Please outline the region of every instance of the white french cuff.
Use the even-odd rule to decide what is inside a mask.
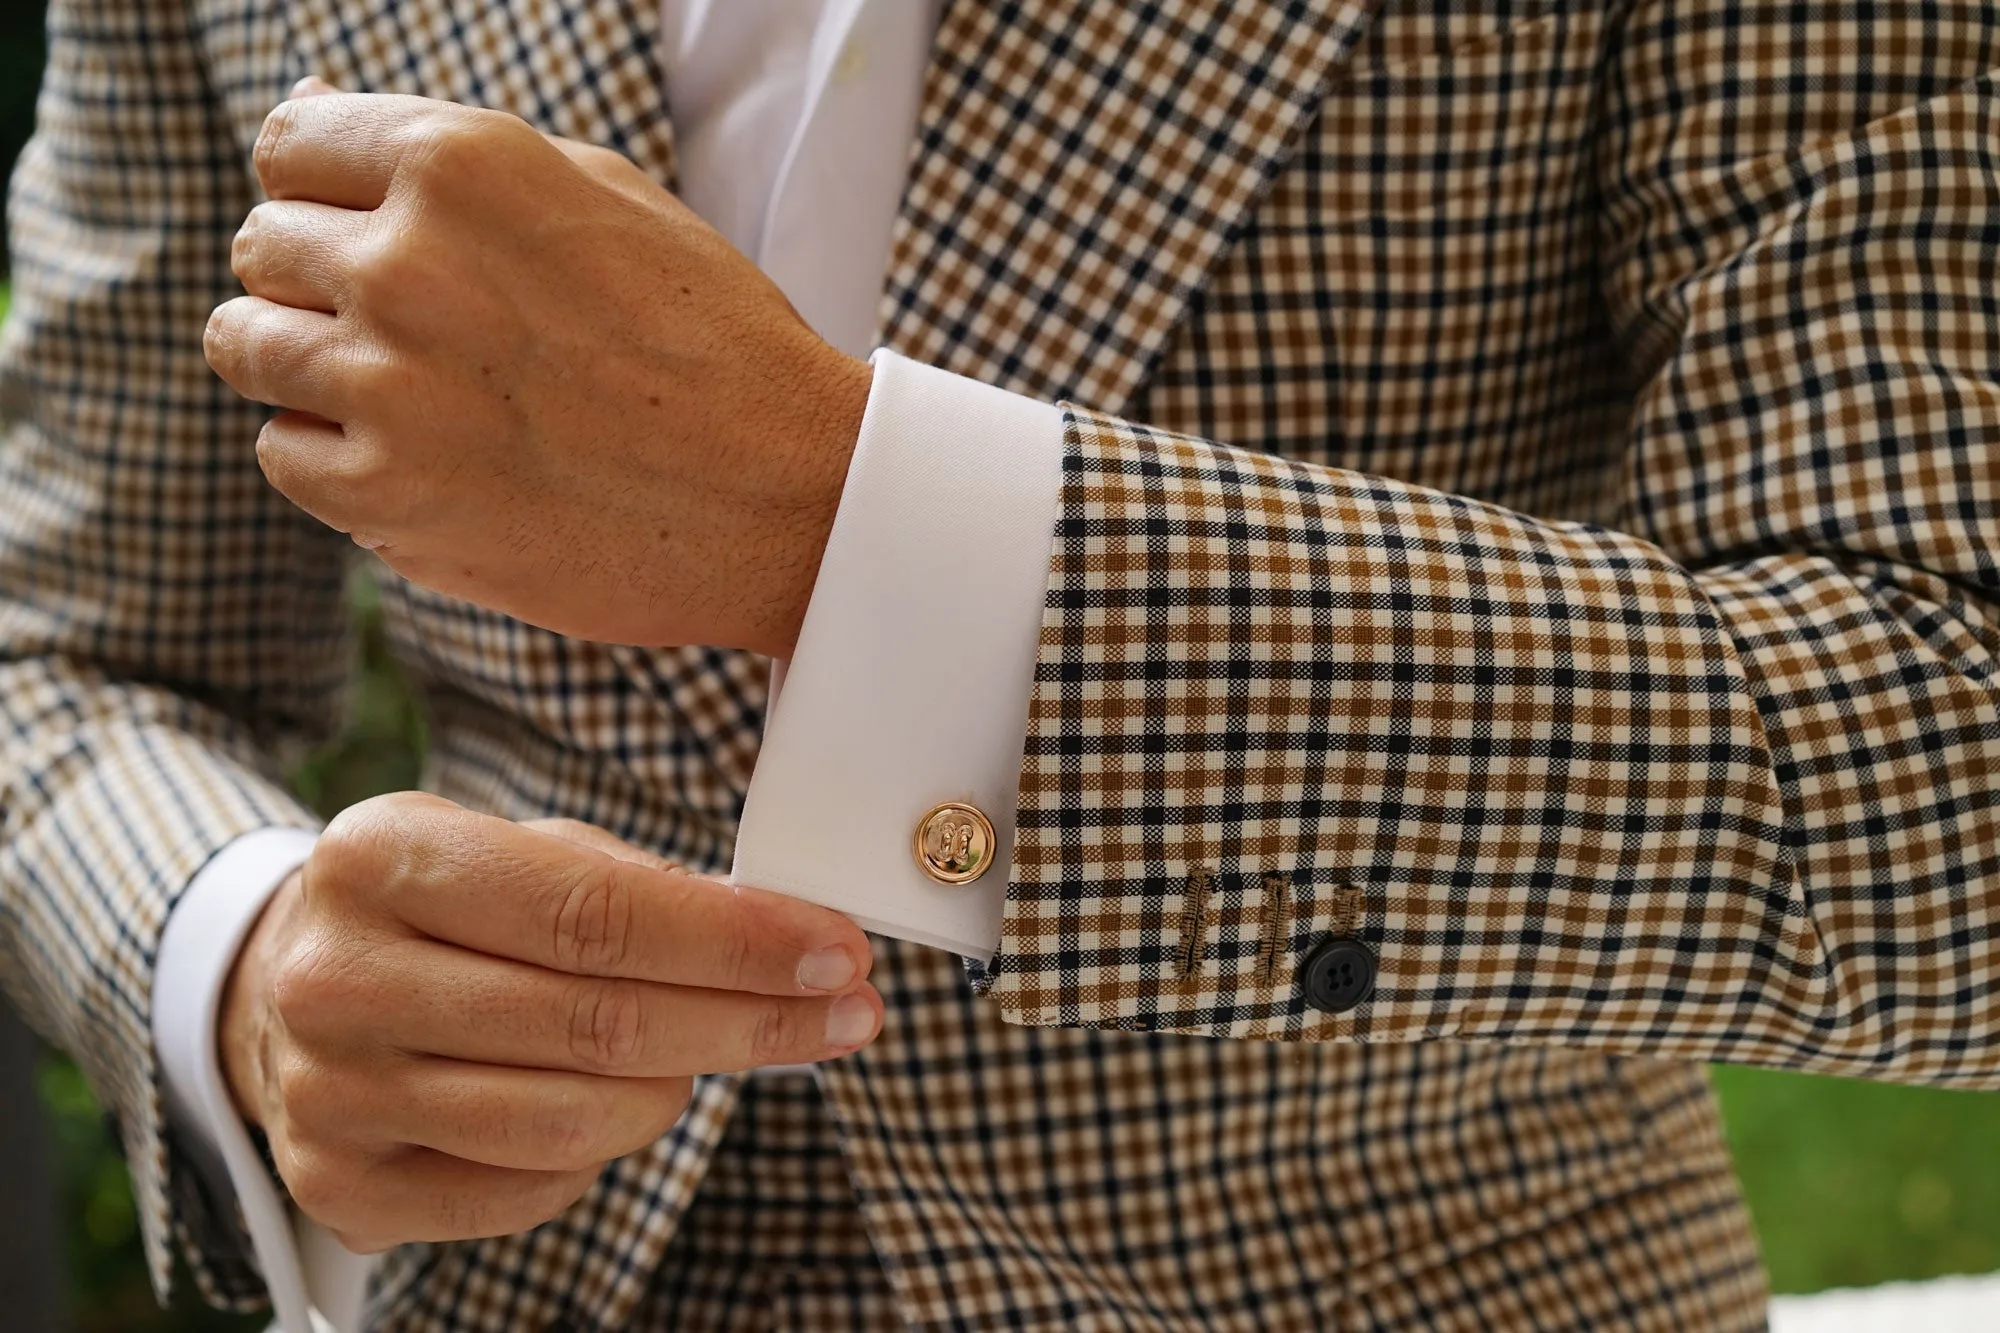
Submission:
[[[318,835],[299,828],[266,828],[237,837],[203,865],[175,905],[163,931],[153,980],[152,1027],[170,1122],[209,1180],[232,1189],[272,1300],[277,1327],[285,1333],[346,1333],[359,1327],[370,1260],[345,1250],[331,1235],[293,1210],[269,1173],[233,1103],[222,1072],[217,1040],[223,991],[233,961],[267,900],[310,853]]]
[[[1018,785],[1060,493],[1064,421],[1059,408],[879,350],[873,356],[873,383],[837,513],[792,661],[774,672],[772,702],[737,841],[733,882],[779,891],[841,911],[869,930],[987,960],[997,946],[1012,853]],[[968,803],[988,815],[997,844],[988,870],[969,885],[940,884],[918,866],[912,846],[924,814],[944,801]]]

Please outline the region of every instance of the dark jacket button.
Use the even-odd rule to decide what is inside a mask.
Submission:
[[[1332,937],[1319,944],[1305,961],[1300,971],[1299,982],[1305,1001],[1314,1008],[1327,1013],[1341,1013],[1351,1010],[1370,997],[1376,976],[1376,957],[1366,944],[1352,937]]]

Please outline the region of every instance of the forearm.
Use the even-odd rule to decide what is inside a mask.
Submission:
[[[1013,1017],[1294,1038],[1537,1041],[1984,1086],[2000,1080],[1994,927],[2000,822],[1989,777],[2000,758],[1992,659],[2000,638],[2000,545],[1984,490],[2000,448],[2000,392],[1985,333],[2000,322],[1981,219],[2000,205],[1989,127],[1996,94],[1972,44],[1949,46],[1962,70],[1924,69],[1924,100],[1870,107],[1837,82],[1790,118],[1709,78],[1712,66],[1662,55],[1686,33],[1634,19],[1618,71],[1604,178],[1606,298],[1634,385],[1621,531],[1551,523],[1388,479],[1298,464],[1080,413],[1074,420],[1022,792],[1015,879],[993,990]],[[1351,1011],[1315,1010],[1288,971],[1325,937],[1354,935],[1380,962],[1373,992]],[[1745,150],[1739,162],[1701,156],[1709,134]]]
[[[993,992],[1011,1017],[1294,1039],[1548,1041],[1644,1052],[1876,1071],[1893,1051],[1895,1076],[1986,1083],[1996,1077],[1978,1003],[1894,1032],[1883,1021],[1898,1005],[1928,1009],[1932,968],[1977,966],[1965,926],[1937,913],[1978,911],[1979,892],[1906,857],[1889,867],[1857,845],[1871,812],[1936,839],[1937,854],[1970,865],[1995,834],[1991,810],[1932,820],[1945,780],[1913,784],[1907,766],[1845,768],[1846,800],[1803,806],[1793,776],[1812,767],[1792,733],[1824,725],[1771,695],[1773,677],[1837,664],[1880,747],[1916,752],[1940,715],[1993,707],[1987,685],[1971,672],[1928,671],[1919,703],[1866,691],[1924,648],[1917,630],[1814,557],[1694,571],[1630,535],[1550,523],[1380,478],[1313,468],[1082,415],[1072,418],[1064,511],[1025,760],[1015,866]],[[1320,940],[1354,935],[1380,959],[1373,994],[1346,1014],[1314,1011],[1295,970]],[[1188,975],[1180,974],[1190,886],[1214,876]],[[1959,732],[1951,762],[1976,768],[1990,739]],[[1847,635],[1809,638],[1803,600]],[[1939,907],[1879,922],[1883,904],[1928,899]]]
[[[1991,762],[1990,689],[1971,661],[1991,634],[1990,607],[1909,566],[1782,551],[1754,559],[1689,560],[1632,533],[1552,522],[1381,477],[1316,467],[1071,410],[1066,419],[1061,488],[1040,528],[1056,533],[1018,786],[1018,836],[999,864],[1014,870],[991,988],[1011,1018],[1292,1039],[1544,1042],[1975,1083],[1990,1081],[1980,1007],[1939,1008],[1927,978],[1941,965],[1977,986],[1978,905],[1949,868],[1979,854],[1995,816],[1975,792],[1939,818],[1939,798]],[[899,519],[863,445],[835,533],[869,518],[870,542],[930,541],[927,557],[865,562],[831,549],[808,624],[839,640],[826,660],[805,640],[810,689],[773,714],[739,845],[739,876],[864,913],[902,903],[879,927],[919,940],[986,887],[929,885],[909,855],[908,830],[925,804],[975,790],[983,747],[968,725],[904,726],[911,716],[1006,720],[1018,706],[977,634],[945,633],[920,648],[941,689],[974,688],[955,708],[915,710],[866,663],[926,621],[890,592],[909,579],[983,560],[995,588],[1043,559],[964,523],[933,534]],[[927,441],[946,473],[968,438],[990,457],[1033,456],[1032,423],[980,417],[968,398],[949,440]],[[1330,1007],[1307,975],[1326,949],[1353,944],[1376,965],[1372,988]],[[1940,863],[1885,856],[1853,843],[1872,817],[1935,837]],[[1809,800],[1801,781],[1837,737],[1896,758],[1831,768]],[[1874,920],[1889,900],[1927,905],[1885,936]],[[852,754],[871,747],[885,780],[853,783]],[[1930,745],[1943,765],[1913,784],[1911,758]],[[1782,683],[1816,675],[1832,685],[1817,696]]]

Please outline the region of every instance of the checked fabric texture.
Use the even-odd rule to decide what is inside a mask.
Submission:
[[[862,1227],[901,1321],[934,1329],[1749,1329],[1762,1325],[1761,1273],[1696,1057],[1975,1086],[1998,1085],[2000,513],[2000,11],[1981,0],[1799,6],[1774,0],[952,0],[939,35],[881,309],[883,343],[920,360],[1073,406],[1003,947],[975,993],[952,958],[888,944],[876,967],[891,1017],[876,1045],[819,1073],[822,1125],[739,1111],[740,1080],[706,1079],[681,1125],[535,1232],[396,1254],[372,1305],[385,1331],[669,1327],[701,1217],[741,1217],[744,1159],[803,1153],[819,1183],[836,1139],[849,1190],[785,1195],[837,1251]],[[284,760],[335,725],[344,675],[346,549],[264,486],[252,450],[261,417],[206,372],[200,328],[229,295],[228,238],[255,198],[247,152],[263,114],[300,75],[500,107],[673,176],[649,0],[56,0],[38,133],[11,186],[16,301],[0,357],[0,979],[37,1025],[81,1058],[123,1132],[157,1281],[178,1250],[211,1300],[247,1306],[262,1290],[239,1234],[167,1132],[147,1032],[152,957],[170,905],[205,858],[249,828],[311,821],[278,781]],[[573,643],[370,571],[399,657],[429,700],[433,789],[506,816],[572,815],[701,868],[725,866],[762,719],[765,671],[739,654]],[[1316,939],[1353,933],[1380,959],[1373,998],[1340,1017],[1306,1007],[1294,971]]]

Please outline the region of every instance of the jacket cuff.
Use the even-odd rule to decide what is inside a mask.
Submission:
[[[1064,501],[1024,767],[1011,893],[988,989],[1008,1020],[1290,1040],[1539,1040],[1645,1053],[1737,1054],[1753,1040],[1782,1055],[1781,1006],[1765,972],[1812,977],[1819,947],[1779,839],[1783,811],[1763,724],[1733,641],[1697,578],[1641,539],[1601,529],[1549,523],[1405,483],[1291,461],[1078,411],[1071,416]]]

